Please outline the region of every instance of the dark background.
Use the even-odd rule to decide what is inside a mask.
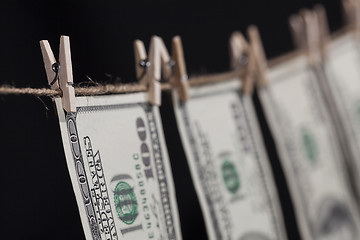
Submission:
[[[60,35],[70,35],[75,85],[89,80],[86,76],[97,82],[135,81],[133,43],[134,39],[142,39],[148,47],[150,37],[155,34],[161,36],[170,50],[172,36],[178,35],[182,37],[187,67],[189,74],[209,73],[229,71],[228,39],[233,30],[239,30],[244,33],[249,23],[258,25],[264,43],[267,56],[271,58],[292,50],[293,46],[288,27],[287,20],[290,15],[305,7],[311,7],[317,3],[323,3],[327,10],[332,31],[343,27],[341,2],[337,0],[318,1],[302,0],[279,0],[275,1],[261,0],[223,1],[219,2],[201,1],[192,2],[168,1],[161,3],[131,1],[102,1],[12,1],[8,3],[0,1],[0,84],[7,84],[18,87],[47,87],[47,81],[39,45],[39,40],[48,39],[57,57]],[[8,96],[0,95],[0,146],[1,172],[0,176],[1,192],[2,239],[84,239],[81,223],[67,168],[57,119],[50,99],[46,97],[37,98],[32,96]],[[167,141],[173,168],[184,239],[206,239],[203,220],[192,185],[184,155],[180,145],[170,105],[166,101],[161,109]],[[297,233],[286,188],[282,180],[282,175],[267,127],[261,114],[261,108],[257,103],[257,108],[268,145],[284,208],[290,239],[297,239]]]

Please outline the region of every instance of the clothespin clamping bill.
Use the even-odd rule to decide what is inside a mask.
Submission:
[[[319,31],[318,33],[319,39],[320,48],[323,60],[326,59],[326,55],[327,51],[326,47],[330,37],[330,33],[328,21],[326,11],[323,5],[320,4],[316,4],[313,10],[315,14],[316,19]]]
[[[175,36],[172,40],[172,58],[174,62],[174,64],[171,82],[176,88],[180,99],[183,103],[189,100],[189,85],[187,72],[186,67],[183,50],[182,43],[180,36]]]
[[[290,29],[292,33],[295,44],[298,49],[306,49],[309,57],[310,64],[314,66],[318,65],[325,59],[326,55],[326,45],[328,41],[329,34],[329,30],[325,8],[321,5],[316,5],[313,10],[304,9],[300,11],[300,14],[292,15],[289,20]]]
[[[360,1],[358,0],[342,0],[342,4],[343,8],[344,16],[346,24],[347,24],[352,27],[358,32],[360,31]]]
[[[256,71],[257,82],[260,87],[265,87],[268,85],[267,72],[267,67],[268,69],[266,57],[262,43],[258,29],[255,25],[252,25],[248,27],[248,38],[249,36],[251,55],[253,56],[255,65]]]
[[[243,36],[240,32],[234,32],[231,36],[229,41],[230,49],[230,59],[231,69],[235,70],[239,70],[244,69],[245,71],[243,82],[242,91],[247,94],[251,94],[253,92],[254,84],[254,71],[255,63],[250,46]]]
[[[301,13],[304,20],[305,26],[307,45],[310,63],[314,65],[320,64],[321,62],[325,60],[326,56],[326,46],[329,34],[329,31],[327,19],[326,12],[323,6],[319,5],[316,5],[313,10],[305,10]]]
[[[290,30],[293,40],[294,44],[297,49],[305,49],[307,45],[305,25],[304,19],[298,14],[294,14],[290,16],[289,20],[289,24]]]
[[[40,41],[40,45],[49,85],[51,86],[51,89],[61,89],[62,93],[62,101],[63,107],[66,112],[76,112],[75,91],[73,85],[73,77],[71,57],[70,42],[68,36],[61,36],[60,40],[59,57],[59,61],[56,60],[50,46],[49,41],[45,40]]]
[[[188,79],[184,57],[181,39],[179,36],[175,36],[172,40],[172,59],[171,59],[163,41],[160,37],[154,36],[151,38],[149,57],[147,57],[144,45],[142,41],[138,40],[134,41],[135,56],[136,72],[137,78],[141,84],[149,84],[149,92],[150,102],[155,105],[161,105],[161,83],[160,85],[161,74],[166,79],[170,79],[172,85],[176,87],[181,101],[185,102],[189,99],[188,86],[189,86]]]

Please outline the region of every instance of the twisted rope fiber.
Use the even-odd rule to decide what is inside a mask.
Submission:
[[[107,84],[105,85],[100,85],[89,87],[75,87],[75,94],[79,96],[92,95],[100,95],[118,93],[123,93],[140,92],[148,90],[145,85],[135,84]],[[60,89],[55,90],[46,88],[17,88],[10,86],[0,86],[0,95],[11,95],[9,94],[17,95],[29,95],[40,96],[57,97],[61,97],[62,93]]]
[[[36,88],[17,88],[10,86],[0,86],[0,94],[5,95],[25,95],[44,96],[54,97],[57,96],[61,96],[61,92],[60,90],[56,90],[44,88],[34,89]]]
[[[127,93],[144,92],[148,90],[148,87],[144,84],[132,83],[130,84],[104,84],[106,85],[97,84],[96,86],[84,87],[74,87],[76,96],[89,96],[110,94],[123,93]],[[61,97],[62,93],[60,89],[36,88],[17,88],[12,86],[4,85],[0,87],[0,95],[27,95],[40,96],[57,97]],[[234,72],[229,72],[217,74],[200,76],[196,76],[189,79],[189,86],[197,86],[207,84],[220,82],[226,80],[243,75],[243,71],[232,71]],[[168,83],[161,83],[161,89],[164,91],[173,89],[173,84],[166,82]]]

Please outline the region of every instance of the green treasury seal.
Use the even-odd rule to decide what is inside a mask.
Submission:
[[[133,223],[135,220],[138,214],[137,209],[138,207],[136,197],[133,189],[128,183],[120,181],[117,185],[116,185],[114,193],[114,200],[115,206],[118,216],[124,223],[129,225]]]
[[[308,129],[304,128],[302,130],[302,142],[305,152],[306,157],[313,163],[315,163],[317,159],[318,153],[318,149],[317,144],[315,138],[311,132]]]
[[[229,161],[225,160],[223,164],[222,165],[222,176],[226,187],[231,193],[236,194],[240,186],[240,182],[238,174],[234,165]]]

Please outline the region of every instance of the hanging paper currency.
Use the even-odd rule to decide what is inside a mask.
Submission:
[[[360,46],[357,39],[353,33],[348,33],[333,40],[329,45],[327,49],[327,57],[324,63],[323,68],[326,74],[323,83],[323,87],[328,89],[326,96],[329,103],[331,103],[333,117],[336,122],[338,129],[340,135],[341,133],[343,147],[352,170],[358,194],[360,195]]]
[[[360,238],[359,231],[360,221],[358,209],[354,201],[353,195],[349,188],[348,174],[345,170],[345,161],[341,153],[338,139],[335,132],[333,123],[330,119],[329,113],[321,93],[316,73],[309,66],[307,59],[303,54],[295,58],[271,68],[268,72],[269,86],[259,91],[260,98],[277,147],[293,200],[300,230],[303,239],[348,239],[355,240]]]
[[[90,97],[76,97],[76,113],[63,114],[61,99],[56,99],[56,103],[67,163],[81,218],[86,239],[127,239],[131,240],[146,239],[181,239],[177,206],[173,181],[158,108],[152,106],[147,102],[148,96],[144,93]]]
[[[240,79],[229,79],[229,81],[208,86],[190,87],[190,100],[184,104],[181,103],[175,90],[173,93],[173,99],[178,127],[195,186],[203,212],[209,239],[216,240],[224,239],[243,240],[259,239],[264,240],[278,240],[285,239],[284,225],[277,194],[261,135],[250,96],[245,96],[240,93]]]

